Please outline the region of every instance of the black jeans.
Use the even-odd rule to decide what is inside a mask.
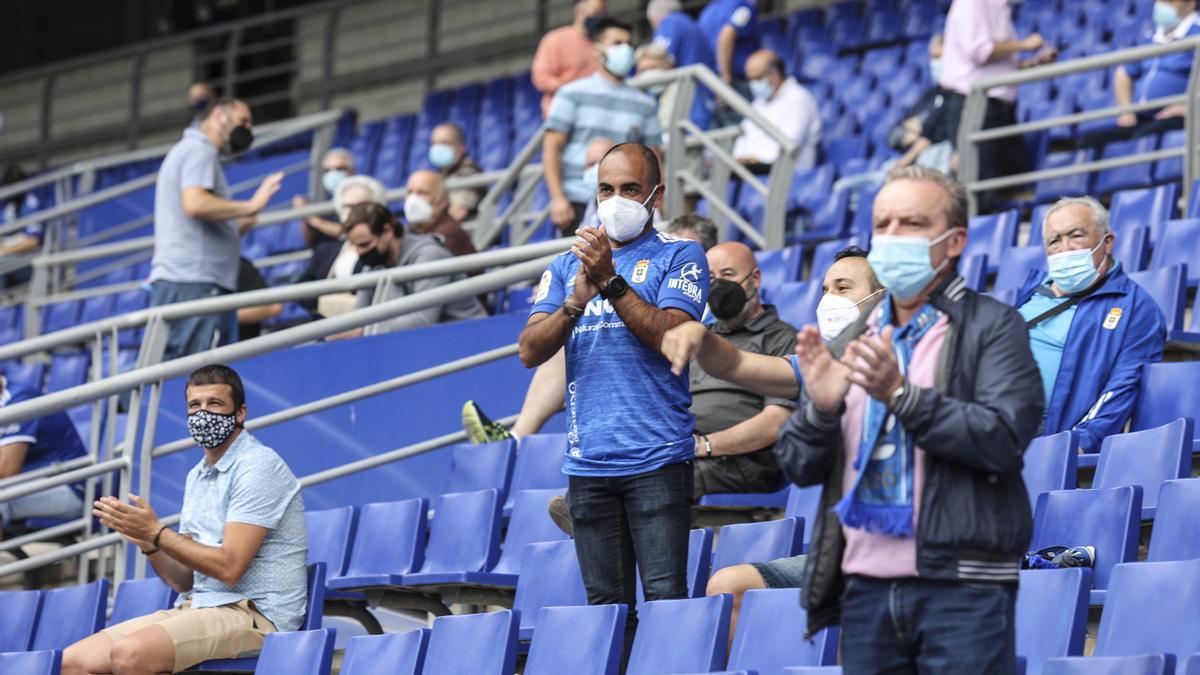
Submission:
[[[616,477],[569,477],[568,501],[574,528],[575,545],[590,605],[625,603],[628,607],[623,664],[627,661],[637,627],[635,565],[639,569],[646,601],[687,598],[686,574],[692,499],[693,470],[691,461],[663,467],[647,473]]]

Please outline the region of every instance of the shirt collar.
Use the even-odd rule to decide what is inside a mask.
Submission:
[[[764,304],[762,307],[763,311],[757,316],[736,329],[730,330],[722,330],[719,326],[719,322],[713,324],[712,329],[715,333],[725,335],[737,333],[744,330],[755,334],[760,333],[777,320],[776,310],[773,305]]]
[[[184,130],[183,137],[184,139],[190,138],[195,140],[199,140],[210,147],[213,147],[212,143],[206,135],[197,127],[189,127]]]
[[[250,443],[248,431],[243,428],[229,448],[215,465],[209,466],[206,457],[202,457],[196,467],[200,477],[214,477],[218,473],[224,473],[231,468],[246,445]]]

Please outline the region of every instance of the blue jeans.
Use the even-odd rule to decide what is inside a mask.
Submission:
[[[83,517],[83,500],[71,485],[63,485],[5,502],[0,502],[0,524],[32,518],[56,518],[71,519]]]
[[[961,582],[912,579],[879,579],[860,576],[848,576],[842,600],[841,629],[841,649],[844,673],[850,675],[916,674],[931,675],[969,673],[984,675],[1010,675],[1016,671],[1014,617],[1017,584]]]
[[[236,312],[198,315],[170,321],[168,338],[163,361],[209,350],[216,346],[233,343],[237,340]],[[217,296],[229,292],[215,284],[205,283],[178,282],[159,280],[152,283],[151,288],[150,306],[154,307]]]
[[[663,467],[647,473],[616,477],[569,477],[568,502],[573,523],[576,549],[590,605],[625,603],[628,607],[625,641],[625,654],[627,659],[637,624],[636,606],[635,563],[639,569],[646,601],[688,598],[686,575],[692,500],[693,467],[691,461]]]

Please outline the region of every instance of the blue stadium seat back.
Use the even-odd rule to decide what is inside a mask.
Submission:
[[[849,214],[850,193],[846,191],[841,191],[834,194],[832,198],[823,200],[818,209],[813,212],[810,227],[792,237],[789,241],[821,241],[845,237],[848,233],[847,229]]]
[[[1026,245],[1043,248],[1043,228],[1045,216],[1053,205],[1051,204],[1039,204],[1031,210],[1029,235]]]
[[[510,438],[505,440],[481,444],[473,444],[465,443],[454,446],[451,466],[444,493],[457,493],[493,489],[502,496],[506,494],[513,470],[516,454],[516,442]]]
[[[815,279],[807,281],[782,284],[773,291],[770,298],[772,303],[775,307],[780,319],[799,329],[806,325],[816,325],[816,308],[823,294],[822,281]]]
[[[764,251],[756,251],[755,256],[758,267],[761,272],[761,284],[763,289],[773,289],[784,283],[799,281],[803,260],[803,248],[799,245],[792,245],[779,249]]]
[[[100,630],[104,625],[110,580],[101,579],[87,584],[61,588],[44,591],[39,618],[30,649],[34,651],[43,650],[60,650]]]
[[[1147,162],[1115,168],[1102,170],[1096,174],[1095,191],[1099,193],[1109,193],[1121,190],[1144,188],[1152,183],[1153,162]],[[1157,145],[1157,138],[1153,135],[1148,135],[1139,139],[1124,141],[1117,141],[1106,144],[1101,154],[1101,159],[1110,159],[1154,151]],[[1101,90],[1101,94],[1107,99],[1106,106],[1112,105],[1110,92]]]
[[[517,651],[517,635],[520,622],[519,612],[512,609],[480,614],[441,616],[434,621],[422,675],[465,675],[469,673],[489,673],[504,674],[513,673]]]
[[[1151,228],[1144,226],[1127,228],[1121,236],[1115,238],[1113,252],[1114,257],[1119,261],[1127,273],[1138,272],[1146,269],[1146,264],[1149,257],[1151,233]]]
[[[1188,287],[1196,287],[1200,282],[1200,266],[1193,255],[1196,250],[1200,249],[1200,219],[1182,219],[1168,221],[1158,234],[1149,266],[1150,269],[1160,269],[1178,264],[1188,265],[1187,283]]]
[[[335,628],[326,628],[287,632],[270,633],[265,638],[255,671],[265,675],[273,673],[288,673],[292,675],[328,675],[331,669],[335,638]]]
[[[1035,190],[1035,201],[1040,202],[1053,201],[1064,196],[1073,196],[1089,193],[1089,182],[1090,174],[1082,173],[1065,177],[1041,180],[1037,182]],[[1094,154],[1091,148],[1072,151],[1063,151],[1049,153],[1044,160],[1041,169],[1059,168],[1091,161]]]
[[[686,579],[688,592],[688,597],[704,597],[711,570],[713,531],[708,528],[693,528],[689,533],[688,553]],[[635,580],[637,602],[639,609],[646,601],[640,570],[640,566],[635,566],[636,582]]]
[[[1024,285],[1032,272],[1045,270],[1046,264],[1046,253],[1040,245],[1011,247],[1003,252],[1000,259],[1002,263],[999,267],[993,289],[998,291],[1011,289],[1020,290]]]
[[[157,576],[151,576],[144,579],[134,579],[123,581],[117,588],[111,614],[107,625],[112,626],[128,620],[171,608],[177,596],[176,592]]]
[[[531,643],[524,670],[525,675],[618,675],[622,653],[627,612],[625,604],[570,607],[543,607],[536,617],[537,634]]]
[[[1196,189],[1200,186],[1200,177],[1193,182],[1191,191],[1189,193],[1185,217],[1190,218],[1200,218],[1200,190]]]
[[[801,207],[814,211],[829,198],[832,188],[834,174],[833,167],[827,164],[810,169],[795,172],[789,195],[788,206],[789,210]]]
[[[89,323],[102,320],[112,315],[113,299],[114,295],[102,295],[88,298],[82,300],[78,320],[79,324]]]
[[[1180,417],[1200,418],[1200,393],[1194,385],[1200,377],[1200,362],[1148,363],[1142,367],[1141,379],[1131,419],[1131,430],[1149,429],[1166,424]]]
[[[79,324],[80,300],[70,300],[43,305],[41,309],[41,332],[44,334],[56,332]]]
[[[811,539],[812,531],[820,506],[820,500],[823,487],[818,485],[803,487],[792,485],[788,487],[788,499],[784,513],[785,517],[803,518],[804,527],[803,538],[803,545],[806,552]]]
[[[333,578],[342,576],[350,556],[351,546],[355,532],[355,509],[350,506],[329,509],[305,511],[305,516],[308,538],[308,547],[307,564],[325,563],[328,577]]]
[[[1141,513],[1142,491],[1140,486],[1124,486],[1105,490],[1085,489],[1044,492],[1038,496],[1035,510],[1033,536],[1029,548],[1034,551],[1053,546],[1089,545],[1095,547],[1096,555],[1093,580],[1095,589],[1101,591],[1108,589],[1112,570],[1117,564],[1136,560]],[[1104,593],[1093,593],[1092,604],[1103,604]]]
[[[340,671],[340,675],[420,675],[423,667],[431,631],[427,627],[400,633],[389,633],[381,635],[363,635],[352,637],[347,643]]]
[[[967,287],[978,292],[983,290],[987,279],[988,263],[988,256],[985,254],[974,254],[963,258],[959,264],[959,273],[965,280]]]
[[[90,358],[86,352],[77,354],[58,354],[52,357],[46,389],[50,393],[81,385],[87,381]]]
[[[149,299],[149,293],[141,288],[122,292],[116,295],[113,308],[113,315],[122,315],[134,312],[148,307]]]
[[[567,478],[562,472],[562,464],[567,444],[566,433],[547,433],[526,435],[519,441],[510,488],[504,507],[504,512],[507,517],[514,505],[516,493],[523,490],[567,489]]]
[[[1157,562],[1200,558],[1200,518],[1196,517],[1200,510],[1200,478],[1184,478],[1164,482],[1159,491],[1156,516],[1148,548],[1147,561]]]
[[[1185,666],[1184,675],[1200,675],[1200,653],[1196,653],[1188,657]]]
[[[1153,182],[1158,183],[1180,182],[1184,175],[1183,156],[1155,161],[1153,171]],[[1161,139],[1159,149],[1164,150],[1178,148],[1182,149],[1185,144],[1185,131],[1181,129],[1164,132]]]
[[[439,573],[474,572],[487,572],[496,564],[499,549],[501,526],[499,494],[494,489],[442,494],[434,502],[434,519],[431,527],[424,562],[419,573],[406,575],[405,583],[416,583],[412,579]]]
[[[1049,658],[1082,655],[1087,621],[1092,572],[1089,568],[1067,568],[1050,570],[1024,570],[1020,572],[1020,581],[1015,611],[1016,653],[1026,661],[1026,672],[1033,675],[1043,672],[1042,663]]]
[[[22,322],[24,304],[19,304],[0,308],[0,328],[15,328],[20,326]]]
[[[22,652],[29,649],[36,628],[41,607],[42,592],[34,590],[0,592],[0,652]]]
[[[851,224],[850,235],[865,236],[869,237],[873,231],[873,220],[872,213],[873,203],[881,186],[865,187],[860,191],[858,200]]]
[[[1163,314],[1168,332],[1182,330],[1186,306],[1187,278],[1187,264],[1177,264],[1172,266],[1140,272],[1129,273],[1129,278],[1143,288],[1155,300]]]
[[[1092,488],[1101,489],[1126,485],[1139,485],[1142,489],[1142,520],[1154,519],[1161,484],[1169,480],[1188,477],[1191,472],[1191,462],[1194,432],[1192,418],[1179,418],[1173,422],[1154,428],[1109,436],[1103,440]]]
[[[1073,431],[1068,430],[1053,435],[1038,437],[1031,442],[1024,455],[1022,475],[1031,504],[1031,510],[1036,507],[1037,496],[1044,492],[1075,489],[1077,482],[1077,473],[1078,439]]]
[[[901,21],[901,33],[904,38],[913,41],[926,39],[931,36],[936,17],[936,9],[934,5],[926,3],[904,3]]]
[[[1057,658],[1045,661],[1045,672],[1057,675],[1171,675],[1174,671],[1175,659],[1173,655],[1163,654],[1144,654],[1127,656]]]
[[[855,246],[867,250],[869,246],[870,236],[856,236],[823,242],[815,246],[813,250],[813,255],[807,279],[816,281],[818,285],[822,284],[826,273],[835,261],[836,254],[850,246]]]
[[[504,313],[512,312],[528,314],[532,306],[533,294],[536,287],[529,286],[506,290],[503,305],[501,309]]]
[[[326,592],[327,574],[327,565],[322,562],[307,564],[306,577],[307,589],[305,617],[302,626],[304,630],[315,630],[321,628],[323,622],[324,602]]]
[[[1014,209],[1003,212],[970,218],[967,243],[963,257],[982,254],[987,256],[989,273],[996,273],[1003,262],[1003,253],[1016,245],[1018,226],[1018,214]]]
[[[61,652],[54,650],[43,650],[30,652],[14,653],[0,653],[0,672],[24,675],[59,675],[61,668]]]
[[[803,638],[807,625],[807,613],[800,604],[801,588],[783,589],[759,589],[747,591],[743,598],[728,663],[729,670],[747,670],[762,673],[776,673],[788,666],[806,665],[815,666],[836,664],[838,647],[838,628],[821,629],[810,641]]]
[[[1200,632],[1195,629],[1200,623],[1200,560],[1161,562],[1139,562],[1117,565],[1113,571],[1109,597],[1102,614],[1094,652],[1094,656],[1122,656],[1152,653],[1167,653],[1183,658],[1200,650]]]
[[[1147,225],[1153,225],[1171,219],[1174,215],[1178,192],[1178,185],[1171,184],[1149,188],[1121,191],[1114,194],[1110,207],[1110,227],[1119,239],[1126,228]]]
[[[723,594],[690,599],[652,601],[644,604],[639,611],[639,622],[625,675],[656,675],[668,673],[707,672],[721,669],[726,661],[732,595]]]
[[[41,393],[44,387],[46,368],[46,363],[29,363],[11,362],[4,367],[4,375],[8,382],[14,385],[19,385],[31,391]]]
[[[353,545],[343,578],[332,578],[328,585],[332,588],[345,588],[396,585],[402,575],[413,572],[422,566],[426,541],[427,502],[421,498],[400,501],[366,504],[360,507]]]
[[[534,543],[526,546],[521,566],[522,574],[518,581],[513,607],[521,614],[520,640],[527,641],[533,635],[536,617],[543,607],[587,605],[587,598],[573,539],[559,541]]]
[[[801,518],[791,517],[777,520],[727,525],[720,529],[712,564],[712,572],[737,564],[755,562],[765,562],[779,558],[795,556],[802,552],[803,546],[804,525]]]
[[[702,496],[697,504],[701,506],[724,507],[744,507],[781,508],[785,506],[787,501],[787,488],[786,484],[781,488],[773,492],[763,493],[711,493]]]
[[[865,158],[867,153],[867,144],[865,138],[858,136],[844,136],[822,141],[826,162],[839,166],[847,160],[858,158]]]
[[[552,498],[563,495],[566,489],[541,489],[539,490],[524,490],[515,493],[514,504],[499,559],[492,571],[498,574],[518,575],[526,546],[531,543],[566,539],[567,535],[553,523],[546,510]]]

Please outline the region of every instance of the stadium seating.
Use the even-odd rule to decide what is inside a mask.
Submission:
[[[1022,475],[1030,501],[1031,509],[1035,507],[1039,495],[1044,492],[1075,489],[1077,482],[1078,440],[1073,431],[1069,430],[1054,435],[1035,438],[1025,452]]]
[[[524,670],[524,675],[556,675],[567,673],[574,675],[618,675],[622,653],[627,610],[626,605],[599,605],[572,607],[544,607],[537,615],[538,635],[532,642]]]
[[[0,592],[0,652],[20,652],[29,649],[31,644],[41,608],[42,592],[34,589],[24,591],[14,591]]]
[[[1121,264],[1126,272],[1138,272],[1145,269],[1149,257],[1151,228],[1141,226],[1137,227],[1127,227],[1123,233],[1114,240],[1113,255]]]
[[[518,448],[509,491],[504,506],[504,516],[509,516],[514,506],[517,493],[524,490],[542,490],[547,489],[566,490],[567,480],[561,469],[563,456],[566,450],[566,434],[547,433],[545,434],[534,434],[521,438]]]
[[[426,503],[424,499],[412,499],[396,502],[366,504],[359,508],[358,522],[345,575],[329,580],[328,587],[332,589],[347,589],[398,586],[403,576],[421,568],[424,558],[426,535]]]
[[[334,646],[335,630],[330,628],[271,633],[265,637],[255,672],[266,675],[273,673],[287,673],[297,675],[327,675],[330,671]]]
[[[744,670],[762,673],[775,673],[788,666],[807,665],[834,665],[837,658],[838,628],[824,629],[816,634],[811,641],[803,639],[807,624],[807,615],[800,602],[800,589],[761,589],[746,591],[741,605],[728,663],[729,670]]]
[[[721,528],[717,538],[717,544],[712,563],[713,572],[737,564],[752,562],[765,562],[778,558],[799,555],[803,549],[804,524],[802,518],[791,517],[770,521],[727,525]]]
[[[1094,569],[1094,587],[1090,600],[1093,605],[1103,604],[1112,569],[1119,563],[1137,560],[1138,533],[1141,511],[1142,492],[1140,486],[1125,486],[1103,490],[1067,490],[1041,493],[1036,502],[1033,535],[1029,547],[1034,551],[1053,546],[1091,545],[1097,552]]]
[[[1200,362],[1151,363],[1143,368],[1138,394],[1131,418],[1131,430],[1149,429],[1167,424],[1181,417],[1200,418],[1200,394],[1194,385],[1200,377]]]
[[[494,581],[500,585],[515,587],[526,545],[531,543],[564,539],[568,536],[554,524],[547,514],[547,507],[552,497],[564,495],[564,490],[556,489],[547,490],[525,490],[515,493],[515,503],[507,529],[499,558],[491,573],[498,578]],[[512,577],[508,579],[501,578],[505,576]]]
[[[784,321],[798,328],[808,325],[816,325],[816,308],[823,294],[822,281],[815,279],[807,281],[782,284],[770,293],[771,302],[775,305],[779,317]]]
[[[349,558],[350,546],[354,538],[355,528],[355,509],[347,506],[338,508],[322,510],[306,510],[305,517],[308,536],[308,549],[307,564],[325,563],[329,579],[340,577],[345,570]]]
[[[1016,652],[1025,662],[1027,675],[1037,675],[1044,672],[1043,663],[1049,658],[1082,655],[1087,624],[1088,601],[1092,572],[1087,567],[1050,570],[1021,570],[1015,614],[1016,640]]]
[[[1158,508],[1148,548],[1147,560],[1153,562],[1194,559],[1200,559],[1200,519],[1196,518],[1200,511],[1200,479],[1189,478],[1165,481],[1159,491]]]
[[[662,600],[644,603],[639,612],[639,622],[625,675],[665,675],[671,673],[707,672],[719,670],[725,664],[732,597],[727,594],[699,598],[676,600]]]
[[[61,652],[51,650],[17,653],[0,653],[0,672],[24,675],[59,675],[61,668]]]
[[[813,525],[818,514],[822,490],[822,486],[812,486],[801,488],[793,485],[788,487],[788,498],[785,510],[784,517],[803,519],[803,533],[804,549],[806,553],[811,540]]]
[[[1046,666],[1048,670],[1059,675],[1168,675],[1173,672],[1175,661],[1173,657],[1163,654],[1146,654],[1133,656],[1116,656],[1067,659],[1054,659],[1047,662]]]
[[[1140,485],[1143,494],[1141,519],[1154,520],[1160,485],[1168,480],[1190,476],[1193,439],[1193,421],[1188,418],[1181,418],[1171,423],[1151,429],[1110,436],[1103,440],[1092,487],[1098,489],[1130,485]]]
[[[110,581],[101,579],[87,584],[44,591],[36,628],[29,649],[33,651],[60,650],[100,630],[104,625]]]
[[[1186,294],[1187,264],[1178,265],[1140,272],[1129,273],[1129,278],[1143,288],[1155,300],[1164,316],[1169,339],[1183,330],[1183,323],[1186,306]]]
[[[340,675],[420,675],[423,667],[431,629],[424,628],[401,633],[353,637],[347,643],[340,671]]]
[[[967,288],[977,291],[983,291],[987,282],[988,264],[988,256],[984,254],[976,254],[961,258],[958,267],[958,273],[965,281]]]
[[[561,541],[533,543],[526,546],[521,568],[523,573],[518,582],[513,607],[521,618],[519,637],[522,642],[528,641],[534,636],[535,620],[542,608],[554,606],[575,606],[588,604],[573,540]]]
[[[407,587],[467,583],[503,585],[511,579],[506,575],[488,575],[498,558],[501,528],[499,494],[493,489],[470,492],[444,494],[436,499],[434,505],[435,518],[431,527],[423,564],[419,570],[402,576],[401,585]]]
[[[1173,217],[1178,196],[1178,185],[1171,184],[1150,188],[1118,192],[1114,194],[1110,206],[1110,227],[1119,239],[1127,228],[1167,221]]]
[[[118,586],[111,613],[107,625],[112,626],[127,620],[151,614],[157,611],[168,609],[174,604],[177,593],[156,576],[138,580],[126,580]]]
[[[1018,214],[1014,209],[1000,213],[984,216],[976,216],[969,221],[967,245],[962,256],[986,255],[988,262],[988,274],[994,274],[998,272],[1004,258],[1003,253],[1017,244]]]
[[[434,621],[422,675],[459,675],[470,673],[505,675],[514,671],[517,650],[518,612],[504,610],[490,613],[439,617]]]
[[[1193,255],[1200,243],[1200,219],[1191,218],[1179,220],[1167,221],[1162,228],[1155,242],[1153,253],[1150,260],[1149,269],[1156,270],[1176,265],[1190,265],[1187,277],[1187,285],[1193,288],[1200,284],[1200,266]]]
[[[776,250],[755,252],[756,261],[761,273],[761,284],[763,289],[774,289],[785,283],[799,281],[803,264],[803,248],[799,245],[793,245]]]
[[[510,439],[482,444],[462,444],[454,446],[449,477],[443,493],[459,493],[493,489],[503,497],[506,493],[513,471],[516,454],[516,442]]]

